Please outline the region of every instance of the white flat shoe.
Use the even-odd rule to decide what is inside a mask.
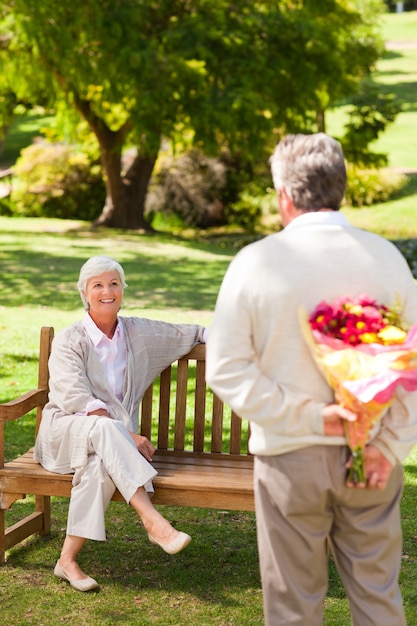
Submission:
[[[54,571],[54,575],[63,580],[67,582],[75,589],[79,591],[86,592],[95,589],[99,587],[97,581],[90,577],[88,577],[85,579],[74,580],[70,580],[63,570],[58,561],[57,562]]]
[[[169,554],[175,554],[179,552],[188,545],[191,541],[191,536],[183,532],[179,531],[175,539],[168,543],[162,543],[156,540],[152,535],[148,533],[148,537],[150,542],[157,545]]]

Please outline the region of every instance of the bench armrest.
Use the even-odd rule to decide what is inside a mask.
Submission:
[[[42,406],[47,402],[48,396],[48,390],[45,388],[32,390],[23,394],[17,398],[9,402],[0,405],[0,422],[13,421],[25,415],[32,410],[40,406]]]

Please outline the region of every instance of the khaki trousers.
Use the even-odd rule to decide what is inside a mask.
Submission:
[[[406,624],[398,581],[402,551],[401,523],[399,506],[403,482],[401,466],[395,466],[386,490],[345,488],[347,449],[339,446],[313,446],[286,454],[269,457],[255,457],[255,495],[258,543],[263,593],[265,624],[269,626],[321,626],[323,622],[323,603],[328,583],[328,570],[326,540],[330,542],[337,566],[349,602],[353,626],[402,626]]]
[[[87,465],[76,469],[74,475],[68,514],[67,534],[97,540],[106,540],[105,523],[105,512],[114,492],[117,487],[128,504],[139,487],[144,486],[149,492],[153,492],[151,481],[157,473],[150,463],[139,453],[125,426],[121,422],[104,417],[96,422],[89,435],[89,456]]]

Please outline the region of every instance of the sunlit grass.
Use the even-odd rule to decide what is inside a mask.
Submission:
[[[401,13],[388,13],[383,16],[382,21],[382,34],[385,41],[415,41],[417,34],[417,11],[405,11]]]

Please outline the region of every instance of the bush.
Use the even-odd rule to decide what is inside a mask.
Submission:
[[[401,239],[399,240],[392,240],[392,243],[394,243],[406,260],[413,275],[417,280],[417,243],[416,239]]]
[[[242,227],[247,231],[251,232],[255,231],[260,222],[262,216],[276,214],[278,210],[275,190],[268,187],[266,182],[261,179],[259,181],[248,183],[240,194],[238,199],[227,206],[226,213],[228,222]]]
[[[352,165],[348,165],[348,176],[345,200],[348,205],[355,207],[369,206],[376,203],[386,202],[406,184],[407,178],[402,175],[398,175],[388,174],[379,170],[365,169],[360,169]]]
[[[97,218],[101,211],[105,200],[105,188],[102,180],[101,167],[97,162],[91,161],[88,155],[68,145],[45,142],[41,142],[30,146],[23,150],[14,168],[14,174],[18,181],[14,184],[12,198],[12,210],[14,214],[32,217],[54,217],[64,219],[78,219],[91,221]]]
[[[218,158],[208,157],[194,148],[187,153],[178,156],[162,158],[157,172],[153,178],[146,206],[148,219],[155,225],[160,215],[178,218],[183,225],[201,228],[228,224],[239,226],[249,231],[253,231],[263,213],[267,212],[264,201],[270,201],[266,196],[262,175],[255,174],[258,182],[251,182],[254,175],[249,166],[244,167],[238,160],[234,162],[226,153]]]
[[[177,157],[164,157],[160,164],[159,171],[153,179],[146,206],[147,214],[151,215],[159,212],[168,215],[177,214],[185,225],[203,228],[225,223],[223,194],[226,186],[227,176],[227,166],[218,159],[208,157],[196,150],[192,150]]]

